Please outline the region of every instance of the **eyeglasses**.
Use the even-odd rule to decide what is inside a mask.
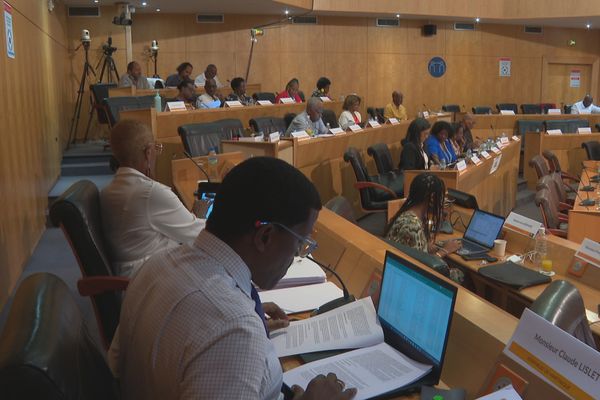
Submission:
[[[276,226],[284,230],[294,236],[299,242],[296,254],[296,256],[303,258],[310,254],[318,247],[317,242],[313,239],[309,237],[304,237],[295,232],[286,226],[282,224],[276,222],[272,222],[256,221],[256,227],[264,226],[271,224]]]

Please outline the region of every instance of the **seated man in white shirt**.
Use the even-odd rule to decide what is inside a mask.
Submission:
[[[142,69],[140,64],[135,61],[131,61],[127,66],[127,73],[121,76],[118,87],[136,87],[136,89],[152,89],[146,77],[142,75]]]
[[[120,275],[126,276],[131,274],[146,260],[155,253],[193,241],[204,227],[205,221],[197,218],[187,210],[170,188],[152,179],[157,155],[163,147],[154,141],[153,135],[148,127],[138,122],[130,120],[122,120],[112,129],[110,139],[112,150],[120,165],[113,181],[100,192],[100,202],[104,233],[114,260],[113,269]]]
[[[195,78],[195,83],[196,87],[203,87],[208,79],[214,79],[217,86],[217,88],[221,88],[225,85],[222,84],[217,76],[217,67],[213,64],[209,64],[203,73],[199,75]]]
[[[313,184],[299,171],[285,161],[269,157],[254,157],[243,162],[232,169],[222,182],[206,227],[192,243],[153,256],[139,271],[129,285],[122,307],[118,337],[120,341],[119,367],[123,400],[142,399],[280,399],[283,376],[281,366],[269,337],[270,324],[265,321],[264,312],[277,321],[288,319],[280,308],[269,302],[263,308],[253,283],[263,289],[271,289],[285,274],[296,254],[304,256],[317,246],[310,236],[321,206],[319,194]],[[351,399],[356,393],[355,389],[344,389],[344,383],[333,374],[315,377],[305,390],[294,386],[295,399]]]
[[[222,94],[218,92],[216,83],[214,79],[207,79],[204,86],[205,89],[205,93],[198,97],[196,106],[200,109],[203,108],[218,108],[223,106],[224,100]]]
[[[582,101],[575,103],[571,106],[571,114],[583,114],[600,113],[600,107],[593,104],[593,100],[592,95],[586,94]]]
[[[322,120],[323,107],[323,103],[321,99],[317,97],[311,97],[307,102],[305,111],[297,115],[292,121],[285,133],[285,136],[290,137],[292,132],[301,131],[306,131],[310,136],[328,133],[328,130]]]

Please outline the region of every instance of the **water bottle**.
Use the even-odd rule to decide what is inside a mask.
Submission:
[[[218,163],[218,158],[216,152],[214,148],[212,148],[209,153],[208,156],[208,174],[209,178],[211,181],[215,181],[219,179],[217,167]]]
[[[157,113],[162,111],[162,102],[161,97],[157,89],[154,99],[154,107]]]
[[[329,133],[331,129],[331,128],[329,121],[326,125],[327,131],[327,133]]]
[[[546,260],[547,256],[547,238],[544,227],[540,227],[537,234],[535,238],[535,248],[534,259],[535,265],[538,271],[543,274],[547,274],[543,267],[544,260]]]

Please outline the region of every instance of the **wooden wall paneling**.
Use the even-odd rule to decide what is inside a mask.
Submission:
[[[452,23],[443,23],[448,33],[446,36],[446,54],[456,56],[471,56],[480,55],[481,53],[482,42],[481,41],[482,37],[481,28],[477,24],[474,31],[463,30],[465,31],[458,30],[454,30]]]
[[[251,66],[250,74],[248,78],[249,83],[259,82],[261,85],[261,90],[265,92],[275,92],[283,90],[281,74],[281,66],[279,62],[279,55],[275,53],[262,52],[264,53],[254,53]],[[245,76],[247,66],[249,57],[249,48],[248,51],[235,53],[235,67],[236,75]],[[301,86],[302,89],[302,81]]]
[[[510,80],[515,89],[514,97],[512,102],[516,102],[519,106],[525,103],[538,103],[542,101],[540,97],[542,81],[542,73],[541,68],[542,62],[541,58],[533,57],[523,57],[519,56],[512,59],[512,68]]]
[[[507,57],[513,57],[517,55],[517,45],[516,32],[523,27],[512,25],[485,24],[478,24],[477,28],[480,34],[480,54],[484,56]]]
[[[368,67],[368,61],[367,57],[359,57],[354,53],[349,51],[345,52],[328,53],[325,59],[325,72],[324,76],[328,76],[333,81],[332,86],[335,85],[335,92],[337,96],[345,96],[354,93],[360,96],[362,100],[363,118],[365,106],[368,102],[368,85],[367,81]]]
[[[442,97],[456,104],[465,105],[469,111],[473,105],[493,105],[489,104],[482,104],[482,99],[481,95],[482,87],[482,58],[478,56],[448,56],[445,58],[447,65],[447,71],[443,78],[446,83]],[[435,105],[436,109],[442,105]]]
[[[562,64],[550,63],[547,69],[548,77],[547,75],[546,94],[544,97],[545,101],[559,104],[562,102],[569,104],[579,101],[587,94],[592,92],[592,65]],[[580,87],[570,87],[570,74],[572,70],[578,70],[580,74]]]
[[[446,38],[447,30],[444,24],[434,21],[432,22],[437,25],[437,35],[426,37],[422,35],[422,28],[426,21],[410,20],[403,20],[400,22],[405,24],[407,28],[408,54],[421,55],[425,54],[430,55],[441,55],[446,53]]]
[[[499,57],[493,56],[479,56],[480,68],[480,100],[482,104],[491,106],[496,113],[496,104],[501,103],[513,103],[517,97],[517,91],[521,91],[516,85],[516,79],[513,72],[510,77],[499,77]]]
[[[408,68],[405,56],[400,54],[390,54],[378,53],[369,55],[368,76],[368,106],[383,107],[392,101],[391,95],[394,90],[399,90],[404,93],[407,80],[407,70]],[[412,110],[407,110],[408,113],[412,113]]]
[[[304,52],[300,53],[292,52],[283,52],[278,55],[281,72],[282,82],[278,90],[281,91],[285,89],[286,79],[297,78],[300,83],[300,90],[304,92],[306,98],[310,97],[312,93],[316,88],[316,83],[319,78],[324,75],[326,53],[320,52]],[[334,93],[337,93],[336,82],[332,81],[330,96],[337,101],[338,99]]]
[[[408,29],[406,20],[400,20],[400,27],[377,27],[375,19],[368,19],[367,32],[367,51],[369,55],[382,53],[385,54],[391,53],[398,54],[407,54],[409,50],[408,45]]]
[[[550,98],[553,94],[550,90],[550,85],[551,81],[560,83],[560,79],[551,79],[550,65],[586,65],[591,66],[591,95],[596,99],[598,92],[598,76],[600,72],[600,58],[596,57],[543,57],[542,64],[542,76],[541,99]],[[569,96],[568,91],[569,88],[565,88],[564,96]],[[555,90],[559,87],[556,85]]]
[[[325,40],[324,33],[324,26],[322,20],[325,17],[317,16],[318,23],[315,25],[293,24],[288,24],[282,25],[280,29],[281,41],[281,52],[323,52]]]

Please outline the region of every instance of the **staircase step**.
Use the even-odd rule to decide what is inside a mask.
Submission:
[[[528,181],[521,177],[518,177],[517,182],[517,189],[518,191],[527,189]]]
[[[83,163],[63,164],[61,166],[61,176],[75,176],[98,175],[113,175],[113,172],[110,168],[109,162],[108,161],[104,162],[87,162]]]
[[[105,152],[103,153],[92,154],[86,155],[77,154],[69,155],[65,155],[63,156],[61,164],[65,165],[66,164],[82,164],[90,162],[91,163],[105,162],[109,162],[112,156],[112,152]]]
[[[527,189],[522,189],[517,191],[516,202],[515,208],[516,207],[521,207],[529,203],[533,203],[535,199],[535,192],[531,190]]]

